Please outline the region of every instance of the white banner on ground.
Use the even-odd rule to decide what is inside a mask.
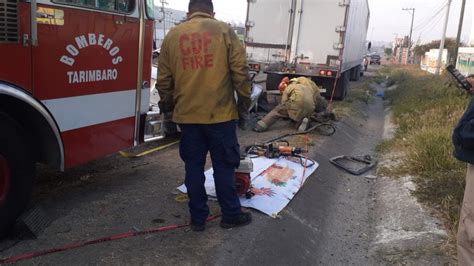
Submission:
[[[252,159],[254,166],[254,170],[251,174],[252,182],[252,191],[255,195],[250,200],[244,197],[240,198],[242,206],[256,209],[266,214],[275,218],[289,203],[300,189],[310,175],[319,167],[318,163],[310,167],[305,168],[299,161],[295,162],[285,158],[275,159],[271,159],[261,157]],[[212,197],[216,197],[213,173],[212,168],[205,172],[206,179],[205,186],[207,194]],[[177,189],[184,193],[188,193],[184,184]],[[311,164],[308,160],[307,165]],[[306,162],[303,159],[303,164]]]

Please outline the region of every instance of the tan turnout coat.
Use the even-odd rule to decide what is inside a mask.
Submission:
[[[251,89],[248,73],[248,66],[246,60],[246,53],[237,36],[230,26],[216,20],[209,14],[198,12],[191,15],[186,22],[175,27],[168,33],[163,43],[159,60],[157,86],[160,97],[160,109],[164,112],[173,112],[173,122],[187,124],[212,124],[225,122],[238,119],[240,114],[244,114],[249,106]],[[238,108],[235,98],[235,92],[239,101]]]
[[[316,84],[307,78],[301,77],[292,80],[292,81],[284,91],[282,97],[281,103],[285,105],[289,116],[292,120],[297,122],[301,121],[305,117],[309,117],[314,113],[316,100],[319,95],[319,90]]]

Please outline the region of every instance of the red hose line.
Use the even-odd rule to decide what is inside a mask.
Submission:
[[[308,167],[307,166],[308,157],[309,147],[308,142],[309,144],[309,139],[308,135],[306,135],[304,136],[305,144],[305,148],[307,152],[305,155],[305,159],[303,173],[301,178],[300,189],[303,187],[305,180],[306,171]]]
[[[0,264],[9,264],[38,257],[60,252],[76,249],[87,246],[107,242],[114,241],[127,238],[162,232],[175,230],[182,228],[187,227],[191,224],[187,224],[177,225],[172,225],[154,228],[147,229],[143,231],[131,231],[123,233],[81,242],[64,245],[64,246],[41,251],[27,253],[23,254],[2,259],[0,259]],[[208,222],[216,219],[222,215],[217,215],[211,216],[207,219]]]
[[[336,77],[334,81],[333,89],[332,92],[328,108],[328,111],[332,112],[333,110],[333,101],[336,88],[338,79],[340,78]]]

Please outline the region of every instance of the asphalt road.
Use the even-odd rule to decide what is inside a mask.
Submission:
[[[339,123],[337,134],[332,137],[319,139],[313,157],[320,163],[320,167],[290,204],[281,214],[281,219],[273,220],[266,217],[260,217],[253,226],[239,232],[237,231],[206,261],[211,264],[228,265],[234,263],[240,265],[312,265],[316,264],[333,265],[366,265],[371,263],[368,253],[370,242],[373,235],[371,216],[371,210],[374,204],[372,195],[373,183],[364,178],[350,175],[337,169],[329,163],[328,158],[340,155],[372,155],[374,146],[380,138],[383,127],[383,117],[377,117],[383,113],[382,104],[378,102],[370,107],[360,105],[361,117],[356,116]],[[364,115],[370,111],[369,117]]]
[[[381,100],[377,99],[371,104],[355,103],[355,111],[338,123],[336,136],[328,137],[312,136],[315,143],[312,154],[321,166],[276,220],[253,210],[254,220],[250,226],[225,231],[219,227],[218,221],[210,222],[205,233],[196,233],[185,229],[105,243],[37,258],[19,263],[22,265],[35,265],[39,264],[64,265],[92,264],[197,265],[205,264],[220,265],[312,265],[316,264],[335,265],[345,264],[364,265],[372,263],[367,253],[373,235],[371,213],[373,206],[373,183],[363,177],[349,175],[331,165],[327,159],[339,155],[373,155],[375,146],[382,137],[384,113]],[[176,201],[175,188],[183,183],[184,171],[176,146],[143,158],[132,160],[113,155],[67,172],[60,173],[46,169],[40,169],[37,187],[33,202],[44,210],[52,223],[36,240],[19,240],[14,236],[0,242],[0,257],[6,257],[128,231],[134,228],[138,230],[165,225],[186,223],[189,218],[186,203]],[[241,146],[249,145],[290,131],[286,122],[281,122],[270,132],[259,134],[251,132],[239,132]],[[214,213],[218,213],[218,205],[211,201],[210,206]]]

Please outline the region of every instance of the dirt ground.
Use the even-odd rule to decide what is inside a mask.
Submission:
[[[210,222],[205,232],[201,233],[192,232],[187,228],[100,244],[23,261],[19,265],[78,265],[88,264],[199,265],[210,264],[214,265],[271,264],[278,265],[299,264],[348,264],[363,265],[370,264],[369,248],[374,232],[372,228],[373,190],[374,182],[366,179],[362,176],[353,176],[336,168],[328,162],[328,158],[339,155],[373,155],[376,144],[381,140],[384,114],[381,98],[369,103],[354,102],[354,110],[337,124],[337,132],[332,138],[310,134],[314,144],[309,154],[321,165],[277,220],[253,210],[254,222],[249,226],[225,231],[219,227],[218,221]],[[14,235],[0,242],[0,258],[51,248],[79,241],[92,239],[124,232],[174,224],[186,224],[189,219],[187,204],[178,200],[176,188],[184,182],[184,166],[178,155],[178,146],[174,146],[138,159],[128,159],[116,154],[69,171],[61,173],[44,168],[39,169],[33,204],[43,209],[51,223],[37,239],[20,240]],[[267,133],[238,132],[242,147],[293,131],[287,121],[281,121]],[[161,145],[172,140],[166,140],[159,143],[152,143],[133,150],[137,152]],[[216,202],[210,202],[211,209],[214,214],[220,213]],[[363,84],[363,80],[351,86]]]

